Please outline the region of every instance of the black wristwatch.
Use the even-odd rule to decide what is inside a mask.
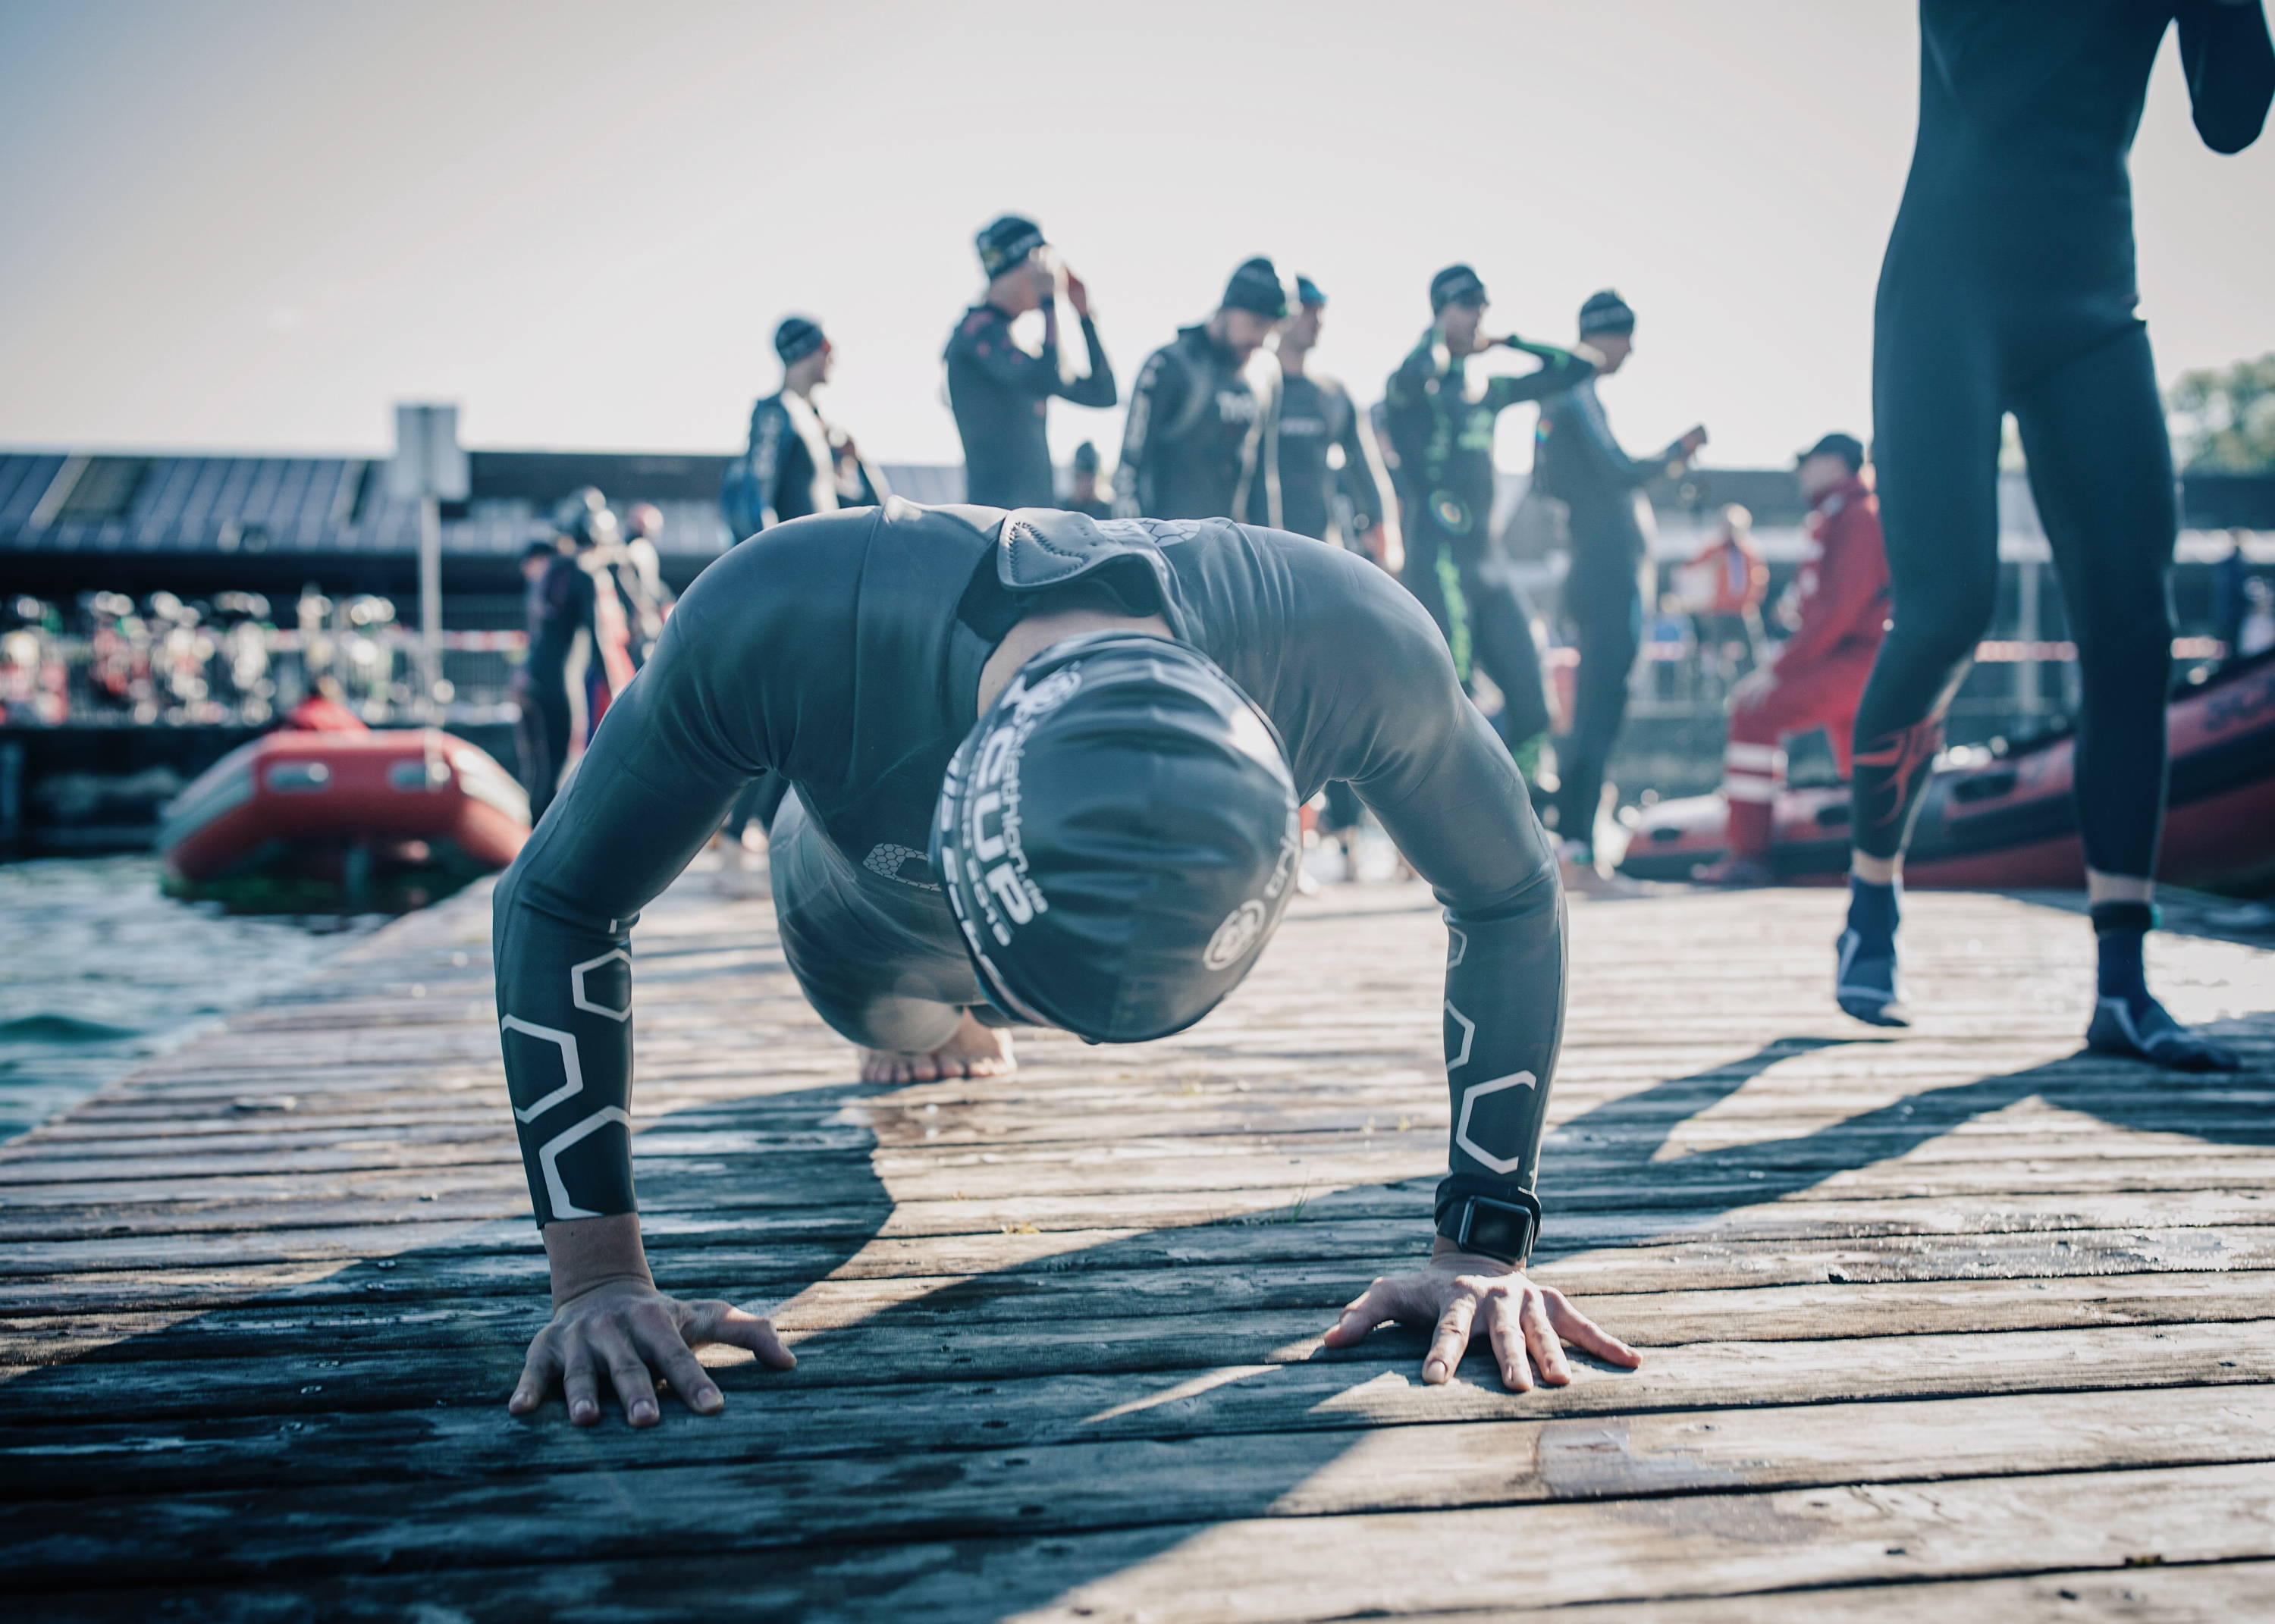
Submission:
[[[1463,1251],[1493,1258],[1522,1269],[1528,1261],[1538,1231],[1542,1211],[1538,1198],[1529,1192],[1511,1190],[1495,1196],[1469,1195],[1457,1197],[1440,1212],[1438,1232]]]

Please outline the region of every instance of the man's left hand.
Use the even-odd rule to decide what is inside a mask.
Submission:
[[[1563,1350],[1565,1343],[1621,1369],[1639,1366],[1642,1356],[1579,1312],[1559,1290],[1537,1286],[1520,1271],[1496,1258],[1447,1250],[1433,1258],[1428,1267],[1379,1279],[1345,1311],[1323,1340],[1330,1348],[1353,1348],[1383,1322],[1433,1326],[1436,1332],[1422,1368],[1425,1385],[1440,1385],[1451,1379],[1480,1322],[1488,1332],[1503,1381],[1511,1391],[1531,1391],[1538,1379],[1553,1386],[1569,1384],[1572,1373]]]

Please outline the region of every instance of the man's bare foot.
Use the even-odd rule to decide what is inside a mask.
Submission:
[[[928,1053],[909,1053],[859,1048],[861,1081],[874,1083],[912,1083],[958,1077],[982,1077],[1009,1075],[1017,1068],[1011,1037],[1007,1030],[983,1025],[966,1011],[958,1027],[945,1044]]]

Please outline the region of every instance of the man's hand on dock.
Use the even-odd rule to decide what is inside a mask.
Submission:
[[[787,1370],[797,1363],[767,1319],[717,1300],[680,1300],[662,1293],[647,1281],[634,1278],[602,1282],[557,1305],[552,1320],[531,1344],[525,1368],[508,1408],[517,1416],[535,1412],[557,1380],[564,1390],[571,1421],[591,1425],[601,1418],[600,1385],[605,1376],[633,1426],[650,1426],[661,1420],[655,1382],[662,1379],[696,1414],[713,1415],[724,1408],[724,1397],[692,1350],[708,1344],[744,1347],[771,1368]]]
[[[1436,1333],[1424,1364],[1423,1381],[1429,1386],[1450,1381],[1482,1317],[1505,1385],[1513,1391],[1530,1391],[1535,1385],[1535,1367],[1541,1380],[1551,1386],[1568,1385],[1572,1374],[1563,1351],[1565,1342],[1614,1365],[1632,1370],[1641,1363],[1641,1355],[1580,1313],[1560,1291],[1536,1285],[1497,1259],[1445,1250],[1423,1269],[1380,1278],[1346,1309],[1323,1338],[1328,1348],[1349,1348],[1385,1322],[1433,1326]]]
[[[654,1425],[661,1418],[655,1384],[665,1379],[688,1408],[699,1414],[715,1414],[725,1406],[723,1397],[692,1351],[700,1346],[722,1344],[744,1348],[771,1369],[788,1370],[797,1363],[768,1320],[718,1300],[679,1300],[655,1288],[646,1258],[635,1213],[548,1223],[544,1236],[553,1285],[554,1318],[533,1341],[508,1409],[517,1416],[534,1413],[556,1382],[563,1387],[571,1421],[587,1426],[601,1418],[600,1386],[604,1373],[632,1426]]]

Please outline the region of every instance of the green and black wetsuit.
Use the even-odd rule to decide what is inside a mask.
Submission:
[[[677,875],[754,774],[778,772],[797,787],[775,827],[775,895],[788,961],[819,1014],[854,1042],[897,1050],[935,1046],[983,995],[926,852],[946,765],[975,722],[978,682],[988,654],[1040,594],[1075,580],[1096,582],[1133,614],[1158,614],[1252,698],[1277,731],[1301,795],[1334,778],[1352,782],[1445,904],[1450,936],[1442,1031],[1454,1106],[1451,1195],[1530,1191],[1563,1015],[1563,908],[1553,860],[1517,769],[1457,683],[1442,639],[1407,593],[1364,559],[1290,535],[1221,522],[1092,521],[1073,514],[1023,512],[1026,540],[1002,541],[1001,510],[891,502],[885,509],[812,517],[747,540],[709,568],[681,600],[652,659],[608,712],[583,764],[495,892],[494,949],[505,1071],[539,1221],[631,1212],[631,935],[639,910]],[[1130,839],[1145,839],[1144,813],[1133,812]]]
[[[1509,345],[1541,359],[1542,367],[1524,376],[1496,375],[1474,383],[1433,327],[1387,381],[1386,410],[1404,519],[1407,584],[1444,631],[1463,671],[1473,659],[1505,695],[1501,730],[1513,749],[1547,729],[1549,718],[1528,605],[1488,535],[1496,487],[1493,449],[1497,415],[1510,406],[1554,394],[1592,374],[1592,364],[1560,349],[1510,339]]]

